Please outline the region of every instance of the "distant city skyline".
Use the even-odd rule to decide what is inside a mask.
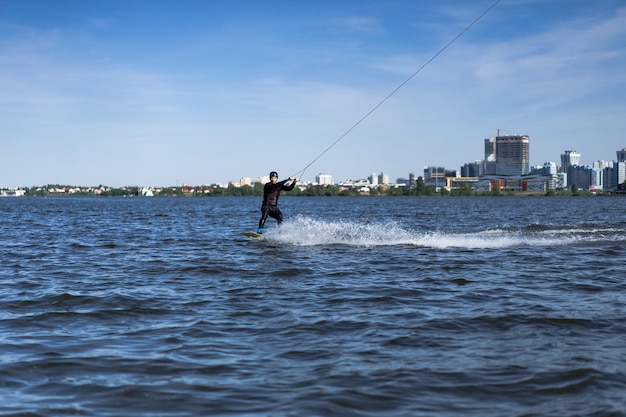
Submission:
[[[181,182],[177,181],[176,184],[158,184],[154,183],[138,184],[126,183],[119,186],[116,186],[102,182],[92,183],[68,183],[46,182],[38,184],[23,184],[10,186],[5,184],[0,183],[0,189],[5,189],[28,188],[35,186],[44,186],[50,184],[56,184],[66,186],[91,187],[103,186],[116,188],[127,187],[181,187],[185,185],[193,186],[214,185],[221,185],[226,186],[230,183],[237,183],[241,185],[249,185],[260,180],[269,181],[269,173],[260,175],[254,176],[241,176],[237,179],[233,179],[223,183],[217,181],[213,182],[193,183]],[[401,175],[394,177],[390,176],[386,170],[377,171],[372,171],[368,174],[361,174],[345,178],[336,178],[331,172],[317,173],[311,181],[311,179],[301,181],[307,183],[317,183],[317,176],[323,176],[323,181],[320,183],[327,185],[344,183],[350,181],[370,180],[373,175],[377,176],[376,183],[382,184],[385,183],[393,184],[400,180],[407,180],[413,173],[415,178],[420,177],[424,177],[424,172],[429,168],[442,168],[448,171],[455,171],[460,178],[462,167],[456,168],[438,165],[427,165],[419,169],[413,170]],[[557,160],[548,160],[541,164],[531,165],[531,170],[543,166],[548,163],[552,163],[559,167],[563,166],[564,161],[563,157],[567,155],[568,166],[571,161],[574,161],[574,165],[591,168],[605,162],[614,162],[626,159],[626,147],[614,150],[615,156],[613,159],[601,159],[585,163],[582,155],[575,150],[571,149],[564,149]],[[244,179],[249,180],[244,184],[240,184]],[[384,180],[379,179],[380,176],[385,176]]]
[[[565,149],[576,149],[587,162],[608,158],[605,150],[621,148],[626,127],[626,5],[623,0],[502,0],[439,55],[434,55],[497,2],[493,0],[420,2],[404,0],[386,2],[363,0],[300,2],[269,1],[211,2],[192,0],[182,2],[65,0],[7,0],[0,2],[0,131],[3,159],[0,169],[0,186],[28,186],[45,183],[73,184],[146,185],[225,183],[275,170],[287,177],[310,165],[302,179],[309,182],[322,171],[342,180],[384,171],[394,179],[431,165],[459,168],[465,163],[482,158],[481,140],[499,132],[531,136],[531,166],[555,159]],[[429,64],[318,160],[322,152],[427,62]]]
[[[543,166],[549,163],[553,163],[558,167],[563,166],[563,155],[573,153],[577,155],[574,160],[576,165],[592,167],[595,164],[601,162],[614,162],[626,159],[626,146],[619,149],[614,150],[614,157],[611,159],[600,159],[585,163],[582,155],[574,149],[565,149],[560,153],[558,158],[547,160],[539,164],[530,164],[530,170]],[[453,167],[442,165],[429,164],[419,169],[413,170],[398,176],[394,179],[407,179],[412,172],[416,177],[423,176],[424,171],[430,168],[440,167],[450,171],[455,171],[459,177],[463,167]],[[368,174],[362,174],[348,178],[338,179],[330,172],[317,173],[316,175],[323,175],[327,178],[331,176],[334,182],[365,179],[369,178],[372,174],[376,174],[380,175],[384,174],[391,179],[391,177],[386,169],[379,171],[373,171]],[[530,139],[530,146],[532,146],[532,139],[527,135],[519,135]],[[482,161],[478,159],[472,162]],[[490,139],[485,137],[485,140]],[[471,163],[469,161],[465,163]]]

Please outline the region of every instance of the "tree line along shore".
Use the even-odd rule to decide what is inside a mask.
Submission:
[[[55,185],[39,186],[28,188],[22,188],[20,195],[27,196],[66,197],[76,196],[111,197],[207,197],[230,196],[263,196],[263,184],[257,183],[253,185],[245,185],[241,186],[232,184],[225,186],[216,185],[192,187],[188,186],[156,187],[148,187],[130,186],[115,188],[105,186],[91,187],[83,187]],[[576,196],[597,195],[601,193],[578,189],[574,184],[571,189],[542,192],[515,191],[511,190],[474,191],[469,184],[464,184],[460,187],[449,190],[442,187],[438,189],[433,186],[417,182],[413,187],[399,186],[380,186],[369,188],[348,187],[337,185],[301,185],[286,194],[296,196]],[[612,193],[602,193],[602,195],[625,195],[626,186]]]

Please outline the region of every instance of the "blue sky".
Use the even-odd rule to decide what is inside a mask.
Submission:
[[[393,180],[413,172],[420,176],[427,164],[454,169],[483,157],[483,140],[500,130],[506,134],[529,134],[531,166],[556,161],[566,148],[579,151],[583,163],[615,159],[615,151],[626,146],[626,3],[622,0],[502,0],[468,31],[327,152],[321,153],[495,2],[491,0],[306,1],[0,0],[0,135],[2,146],[0,187],[43,185],[49,183],[122,186],[225,183],[278,171],[281,178],[296,174],[315,160],[301,178],[311,182],[319,172],[331,174],[335,180],[356,179],[384,171]]]

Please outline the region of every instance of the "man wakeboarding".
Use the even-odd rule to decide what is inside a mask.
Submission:
[[[271,171],[269,175],[271,181],[264,185],[264,192],[261,210],[262,215],[258,227],[257,233],[262,234],[264,233],[264,228],[267,217],[269,216],[277,220],[279,226],[283,221],[283,215],[277,205],[281,190],[282,191],[289,191],[293,190],[297,181],[297,178],[289,177],[288,179],[278,182],[278,175],[276,171]],[[291,181],[289,185],[285,184]]]

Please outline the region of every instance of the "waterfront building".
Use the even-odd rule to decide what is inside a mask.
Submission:
[[[423,173],[424,175],[423,177],[425,181],[427,181],[437,179],[444,179],[446,175],[445,176],[446,171],[444,167],[429,166],[425,166]]]
[[[482,169],[479,175],[492,175],[507,176],[526,175],[530,173],[529,154],[529,137],[526,135],[511,135],[501,136],[493,136],[484,140],[484,154],[485,158],[482,162]]]
[[[530,173],[529,164],[529,137],[526,135],[514,135],[510,136],[496,136],[495,141],[495,153],[496,175],[510,176],[521,175],[526,175]]]
[[[592,184],[592,172],[591,168],[584,166],[577,165],[573,165],[568,167],[567,171],[568,187],[569,189],[575,185],[578,189],[585,190],[589,189]]]
[[[408,179],[403,177],[397,178],[395,183],[397,187],[405,187],[408,189],[414,189],[416,184],[416,180],[415,175],[413,172],[411,172]]]
[[[561,172],[567,173],[570,166],[576,166],[580,165],[581,158],[581,154],[578,153],[574,150],[566,150],[561,156]]]
[[[581,155],[574,150],[566,150],[561,156],[561,163],[560,172],[567,174],[567,180],[564,187],[568,188],[575,184],[580,188],[580,184],[585,184],[589,185],[591,183],[590,178],[590,174],[578,168],[573,169],[573,167],[579,167],[581,159]],[[588,175],[589,176],[588,180],[583,178]]]
[[[609,172],[608,170],[613,168],[615,163],[614,161],[594,161],[593,164],[593,170],[600,170],[599,174],[593,174],[595,175],[599,175],[599,178],[595,178],[593,182],[597,184],[601,184],[596,188],[603,189],[610,189],[609,182],[610,184],[610,179],[607,174]]]
[[[611,186],[617,188],[617,186],[624,184],[626,180],[626,148],[616,151],[617,157],[617,162],[614,166],[614,170],[613,175],[611,179],[616,182]]]
[[[460,170],[461,174],[461,177],[478,177],[483,175],[483,166],[482,161],[476,161],[472,163],[466,163],[462,166]]]
[[[474,185],[478,182],[479,178],[477,176],[473,177],[465,177],[461,176],[463,177],[447,178],[446,179],[448,188],[451,189],[455,188],[459,188],[464,185],[468,185],[473,189],[474,189]]]
[[[503,192],[513,191],[532,192],[545,192],[554,188],[557,182],[557,176],[539,175],[526,175],[524,176],[484,176],[479,178],[477,182],[473,186],[473,190],[479,192],[492,192],[496,191]]]
[[[614,163],[614,161],[596,161],[592,163],[593,168],[597,168],[603,170],[606,168],[610,168],[613,167]]]
[[[438,191],[440,186],[446,186],[446,171],[444,167],[426,166],[423,171],[424,175],[423,177],[425,185],[434,186]]]
[[[603,173],[603,169],[602,169],[594,167],[590,168],[590,185],[589,189],[600,190],[604,189]]]
[[[452,180],[461,177],[457,177],[457,170],[448,170],[443,167],[429,166],[425,166],[423,173],[424,185],[434,186],[437,191],[443,186],[449,190],[451,187]]]
[[[16,189],[0,189],[0,197],[14,197],[25,196],[26,194],[26,190],[18,188],[14,188]]]
[[[316,181],[318,185],[334,185],[334,182],[332,176],[333,175],[320,173],[316,177]]]
[[[537,174],[542,175],[556,175],[558,172],[558,168],[555,162],[549,161],[551,162],[546,162],[541,166],[536,166],[532,168],[530,174],[537,175]]]
[[[496,136],[485,139],[484,148],[484,158],[481,162],[481,166],[479,170],[479,176],[496,175],[496,137]]]
[[[622,161],[613,164],[613,167],[605,168],[603,172],[604,189],[607,190],[611,189],[615,189],[626,181],[626,162]]]
[[[567,174],[565,173],[560,172],[550,178],[549,183],[549,190],[563,190],[567,188]]]
[[[623,184],[626,180],[626,161],[621,161],[614,165],[616,165],[616,172],[617,170],[615,177],[616,182],[615,186]]]

